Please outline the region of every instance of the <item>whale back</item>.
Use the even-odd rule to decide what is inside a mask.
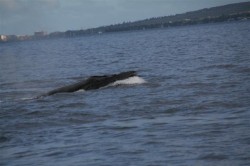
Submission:
[[[93,76],[89,78],[86,82],[87,82],[82,89],[87,90],[95,89],[99,89],[100,88],[108,85],[116,81],[125,79],[136,75],[136,72],[134,71],[127,71],[129,72],[124,72],[117,74],[110,75],[98,76]]]
[[[87,90],[98,89],[102,87],[104,87],[116,81],[126,79],[130,77],[136,76],[136,71],[126,71],[128,72],[124,72],[117,74],[110,75],[96,76],[92,76],[86,80],[81,81],[73,84],[58,88],[50,91],[37,97],[38,98],[46,96],[49,96],[58,93],[70,92],[74,92],[79,90],[82,89]]]

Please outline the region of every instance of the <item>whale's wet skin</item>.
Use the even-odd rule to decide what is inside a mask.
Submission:
[[[58,88],[50,91],[35,98],[39,98],[52,95],[59,93],[64,93],[75,92],[79,90],[90,90],[97,89],[110,85],[117,85],[126,83],[126,82],[131,84],[131,83],[135,84],[142,83],[146,82],[143,79],[139,78],[136,74],[136,72],[134,71],[129,71],[125,72],[122,72],[118,74],[109,75],[97,76],[92,76],[89,78],[85,80],[69,85]],[[135,78],[136,76],[137,76],[137,78]],[[135,82],[130,82],[133,81]]]
[[[74,38],[32,41],[0,44],[0,165],[12,166],[29,165],[39,165],[48,166],[55,165],[66,166],[71,165],[76,166],[117,165],[121,166],[134,165],[138,166],[155,165],[200,165],[204,166],[213,165],[225,166],[232,165],[250,165],[250,131],[250,83],[250,54],[249,37],[250,21],[245,21],[227,23],[190,26],[164,29],[106,34]],[[27,100],[48,92],[54,93],[64,87],[69,91],[74,89],[77,83],[82,83],[91,78],[102,80],[99,84],[90,84],[85,92],[81,89],[71,93],[56,93],[51,96]],[[137,71],[124,79],[103,81],[108,78],[127,71]]]

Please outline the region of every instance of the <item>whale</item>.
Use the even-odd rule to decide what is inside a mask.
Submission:
[[[85,90],[85,91],[97,89],[107,86],[110,84],[114,83],[117,81],[119,81],[130,78],[131,77],[137,76],[137,75],[136,71],[125,71],[127,72],[122,72],[117,74],[107,75],[96,76],[92,76],[85,80],[80,81],[73,84],[68,85],[58,88],[55,89],[36,97],[37,98],[39,98],[53,95],[59,93],[68,93],[75,92],[79,90]]]

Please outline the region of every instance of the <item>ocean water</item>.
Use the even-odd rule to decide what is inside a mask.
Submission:
[[[155,165],[212,165],[228,166],[242,165],[250,165],[250,37],[250,22],[246,21],[200,25],[161,29],[105,34],[72,38],[6,43],[0,44],[0,165],[14,166],[27,165],[59,165],[63,166],[102,165],[134,165],[138,166]],[[113,74],[128,70],[136,70],[139,77],[129,79],[98,90],[82,91],[71,93],[64,93],[38,99],[33,98],[49,90],[85,79],[93,75]]]

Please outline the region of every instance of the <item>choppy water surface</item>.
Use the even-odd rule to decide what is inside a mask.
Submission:
[[[250,165],[250,35],[250,21],[240,22],[190,26],[174,28],[109,34],[66,39],[58,39],[29,42],[6,43],[0,45],[0,165],[111,165],[226,165]],[[102,89],[68,94],[65,93],[34,100],[25,100],[62,85],[66,85],[88,77],[92,75],[97,75],[118,73],[127,70],[136,70],[141,78],[145,79],[147,83],[135,85],[110,86]]]

